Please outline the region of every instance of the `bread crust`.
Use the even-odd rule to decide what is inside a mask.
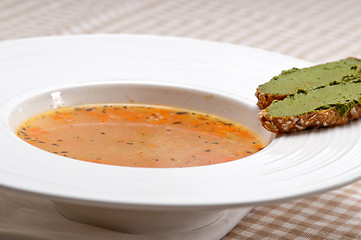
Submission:
[[[260,92],[260,90],[258,87],[255,95],[257,98],[258,99],[257,106],[263,109],[267,108],[274,100],[283,100],[288,95],[275,94],[271,94]]]
[[[331,127],[335,126],[342,125],[354,119],[361,117],[361,105],[355,105],[352,109],[342,116],[336,111],[334,107],[326,110],[321,110],[313,112],[290,117],[272,116],[268,115],[267,109],[261,110],[258,115],[260,121],[264,128],[272,132],[279,133],[283,133],[298,132],[310,128]]]

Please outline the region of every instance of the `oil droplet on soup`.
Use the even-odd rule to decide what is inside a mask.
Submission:
[[[239,124],[220,117],[190,110],[156,105],[137,105],[133,104],[123,105],[93,105],[70,107],[49,111],[29,119],[18,128],[17,135],[25,141],[41,149],[60,155],[76,159],[98,163],[123,166],[160,168],[199,166],[226,162],[248,156],[262,149],[264,145],[263,140],[250,130]]]

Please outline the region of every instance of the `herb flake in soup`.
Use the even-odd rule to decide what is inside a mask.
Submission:
[[[199,166],[227,162],[248,156],[262,149],[264,144],[261,138],[245,127],[239,124],[220,117],[200,112],[192,111],[186,109],[154,105],[114,104],[112,105],[86,105],[56,109],[33,117],[22,124],[17,131],[17,135],[25,141],[37,147],[55,154],[76,159],[98,163],[123,166],[159,168]]]

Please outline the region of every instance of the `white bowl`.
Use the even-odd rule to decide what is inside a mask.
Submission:
[[[161,234],[190,231],[201,228],[215,222],[222,217],[231,217],[227,208],[220,208],[211,206],[197,207],[180,202],[174,205],[169,201],[173,194],[184,188],[194,188],[191,186],[199,180],[198,188],[204,188],[208,177],[203,175],[207,167],[195,167],[191,169],[166,169],[136,168],[102,165],[70,159],[49,153],[31,146],[19,139],[12,139],[11,144],[23,154],[30,165],[37,166],[41,169],[47,169],[51,175],[50,182],[60,180],[62,184],[69,185],[76,183],[80,180],[90,186],[91,193],[93,200],[89,198],[89,189],[82,193],[75,188],[72,197],[58,197],[59,186],[54,186],[55,192],[50,195],[58,210],[65,216],[71,219],[124,232],[148,234]],[[195,87],[152,82],[126,81],[92,83],[53,89],[36,93],[32,91],[23,95],[5,106],[8,127],[14,132],[22,122],[33,116],[54,108],[87,104],[125,103],[152,104],[186,108],[218,115],[240,123],[257,133],[264,141],[268,145],[275,135],[265,130],[260,124],[257,117],[258,110],[255,106],[243,102],[238,98],[226,92],[218,91],[208,91]],[[233,214],[236,219],[240,219],[240,213],[245,214],[249,208],[237,210],[238,214]],[[71,190],[69,186],[66,190],[68,194]],[[34,174],[41,176],[43,172]],[[68,169],[74,169],[74,174]],[[125,197],[123,191],[128,191]]]
[[[340,127],[308,131],[302,133],[279,136],[272,140],[273,135],[262,129],[258,123],[255,92],[258,85],[268,80],[286,68],[310,66],[310,63],[278,54],[242,46],[168,37],[121,35],[96,35],[41,38],[4,42],[0,44],[0,76],[1,82],[0,107],[0,183],[5,188],[44,196],[54,202],[58,210],[69,218],[126,232],[158,234],[184,232],[208,226],[225,219],[231,219],[233,227],[251,207],[305,196],[333,189],[360,179],[361,173],[361,158],[360,120]],[[256,131],[270,144],[263,150],[248,157],[226,163],[200,167],[165,169],[132,168],[89,163],[55,155],[26,144],[14,134],[14,129],[23,120],[50,107],[54,102],[50,96],[51,92],[61,92],[64,105],[110,101],[130,101],[176,105],[210,112],[238,120]]]

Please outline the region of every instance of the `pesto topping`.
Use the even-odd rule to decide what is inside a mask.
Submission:
[[[305,91],[322,86],[338,84],[352,80],[356,76],[360,76],[361,72],[361,60],[354,58],[350,58],[337,61],[300,69],[296,68],[284,71],[279,75],[274,77],[268,82],[259,86],[260,91],[264,93],[282,95],[287,95],[295,93],[299,91]]]
[[[335,107],[337,112],[342,116],[357,104],[361,104],[361,82],[360,78],[354,78],[355,81],[323,87],[290,95],[281,101],[274,101],[267,109],[268,115],[273,116],[291,117],[319,110]]]

